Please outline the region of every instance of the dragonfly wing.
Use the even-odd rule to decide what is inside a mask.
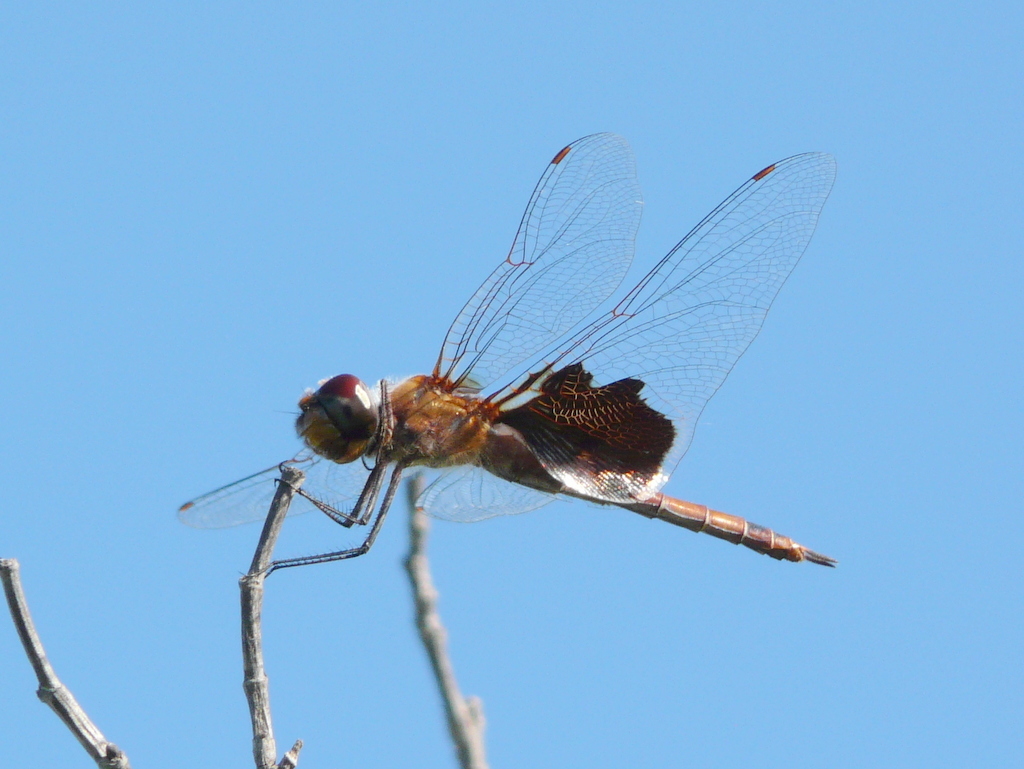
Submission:
[[[526,358],[533,356],[578,324],[617,288],[631,264],[642,205],[632,152],[623,137],[606,133],[582,138],[559,152],[543,173],[528,204],[508,256],[468,301],[449,329],[433,373],[468,389],[480,390]]]
[[[463,522],[473,522],[500,515],[518,514],[530,511],[548,504],[555,499],[554,495],[539,491],[503,480],[478,467],[465,465],[444,472],[426,487],[416,503],[434,518]]]
[[[790,157],[756,174],[700,222],[610,313],[574,336],[546,360],[559,375],[550,377],[549,393],[509,414],[538,429],[524,433],[547,470],[576,493],[615,502],[634,500],[659,488],[688,449],[699,415],[760,329],[773,300],[806,249],[835,177],[835,161],[829,154],[813,153]],[[635,462],[615,462],[613,457],[653,450],[644,434],[657,432],[657,456],[647,458],[647,471],[640,476],[622,471]],[[638,415],[637,430],[625,430],[618,414],[625,408]],[[572,429],[551,429],[553,414]],[[544,422],[535,413],[538,404],[547,410]],[[659,413],[671,421],[671,426],[658,420]]]
[[[280,464],[274,466],[198,497],[179,508],[178,516],[182,523],[197,528],[224,528],[264,519],[268,512],[280,475]],[[349,510],[359,496],[370,473],[360,462],[340,464],[304,452],[294,459],[285,462],[302,470],[307,475],[301,488],[304,495],[296,495],[289,510],[289,515],[301,514],[317,508],[307,497],[312,497],[320,503],[343,511]]]
[[[280,476],[279,464],[202,495],[182,505],[178,511],[179,520],[186,525],[196,528],[225,528],[257,520],[266,516],[276,488],[275,479]]]

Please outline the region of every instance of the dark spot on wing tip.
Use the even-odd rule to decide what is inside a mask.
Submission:
[[[776,164],[773,164],[760,171],[752,177],[752,181],[758,181],[762,179],[776,169]]]
[[[571,150],[571,145],[565,147],[555,155],[551,162],[552,165],[560,163]]]
[[[190,501],[182,505],[178,510],[179,513],[184,512],[188,510],[194,506],[194,502]]]

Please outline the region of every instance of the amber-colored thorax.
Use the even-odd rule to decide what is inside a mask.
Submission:
[[[393,438],[394,453],[392,458],[433,467],[441,467],[480,463],[480,455],[485,446],[490,428],[497,413],[497,406],[477,398],[460,396],[448,391],[443,382],[424,375],[418,375],[405,380],[394,387],[391,397],[395,426]]]

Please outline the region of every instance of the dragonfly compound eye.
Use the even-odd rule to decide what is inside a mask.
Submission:
[[[344,439],[351,441],[362,441],[371,439],[376,431],[378,420],[378,413],[372,401],[370,390],[363,382],[353,375],[343,374],[324,381],[313,397],[323,410],[326,416]]]

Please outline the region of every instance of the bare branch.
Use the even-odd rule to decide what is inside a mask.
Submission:
[[[482,701],[476,697],[465,699],[459,689],[446,646],[447,634],[437,610],[438,592],[434,586],[426,553],[426,547],[429,530],[429,520],[421,508],[415,506],[424,482],[421,475],[417,475],[408,484],[410,516],[410,551],[404,563],[412,585],[415,600],[416,624],[431,664],[445,708],[449,729],[462,769],[488,769],[485,754],[484,732],[485,724]]]
[[[35,671],[39,685],[37,696],[57,714],[101,769],[130,769],[129,759],[114,743],[108,742],[77,702],[72,694],[58,678],[49,662],[31,617],[20,581],[18,561],[14,559],[0,559],[0,574],[11,616],[27,656]]]
[[[294,769],[303,743],[299,740],[283,758],[281,764],[276,764],[276,745],[273,733],[269,696],[269,683],[263,663],[261,617],[265,578],[277,538],[295,492],[305,480],[304,473],[294,467],[281,465],[281,478],[248,573],[240,579],[244,678],[243,686],[250,709],[253,733],[253,755],[258,769]]]
[[[303,745],[303,741],[300,739],[295,742],[293,746],[282,758],[282,760],[278,766],[278,769],[294,769],[297,765],[299,753]]]

